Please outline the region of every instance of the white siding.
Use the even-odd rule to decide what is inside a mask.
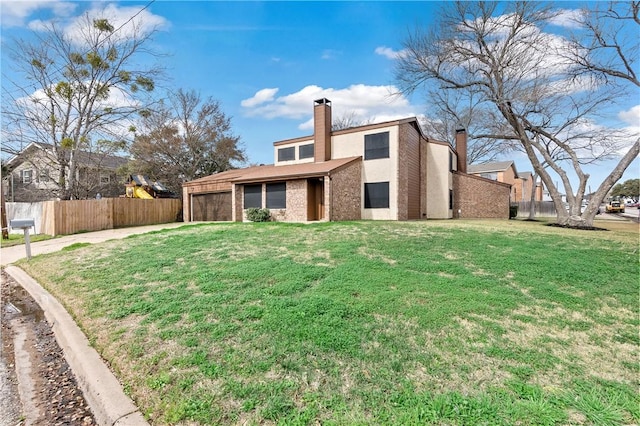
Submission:
[[[398,174],[399,126],[389,126],[340,135],[332,136],[332,159],[344,158],[358,156],[363,156],[361,199],[363,200],[361,214],[362,219],[387,220],[398,220]],[[364,209],[364,183],[389,182],[389,209]],[[389,132],[389,158],[369,160],[364,160],[364,147],[365,135],[370,134],[382,133]]]
[[[452,210],[449,209],[449,190],[453,188],[453,176],[449,169],[449,156],[450,152],[449,146],[431,143],[427,143],[427,182],[426,186],[427,196],[427,218],[432,219],[443,219],[452,218]],[[457,158],[453,153],[453,169],[456,170]]]

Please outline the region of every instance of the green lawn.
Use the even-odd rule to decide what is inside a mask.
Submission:
[[[19,234],[9,234],[7,239],[0,239],[0,247],[7,247],[25,244],[24,232]],[[35,242],[47,240],[53,238],[53,237],[46,234],[30,234],[29,238],[31,243]]]
[[[127,391],[153,424],[313,424],[561,425],[570,424],[618,425],[640,423],[638,234],[636,225],[630,234],[618,231],[575,231],[516,221],[428,221],[301,224],[266,223],[196,225],[94,245],[82,245],[20,264],[63,302],[123,382]]]

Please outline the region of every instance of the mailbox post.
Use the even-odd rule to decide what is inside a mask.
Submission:
[[[35,229],[35,219],[15,219],[10,221],[10,227],[15,229],[19,228],[24,230],[24,234],[26,253],[27,259],[30,260],[31,256],[29,229],[33,227]]]

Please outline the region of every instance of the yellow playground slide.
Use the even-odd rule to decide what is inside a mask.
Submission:
[[[146,191],[141,187],[136,186],[135,188],[134,186],[134,193],[136,198],[145,199],[153,199],[153,197]]]

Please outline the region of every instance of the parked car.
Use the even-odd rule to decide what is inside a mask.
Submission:
[[[624,213],[625,211],[625,204],[620,202],[619,200],[611,200],[606,206],[606,212],[609,213]]]

